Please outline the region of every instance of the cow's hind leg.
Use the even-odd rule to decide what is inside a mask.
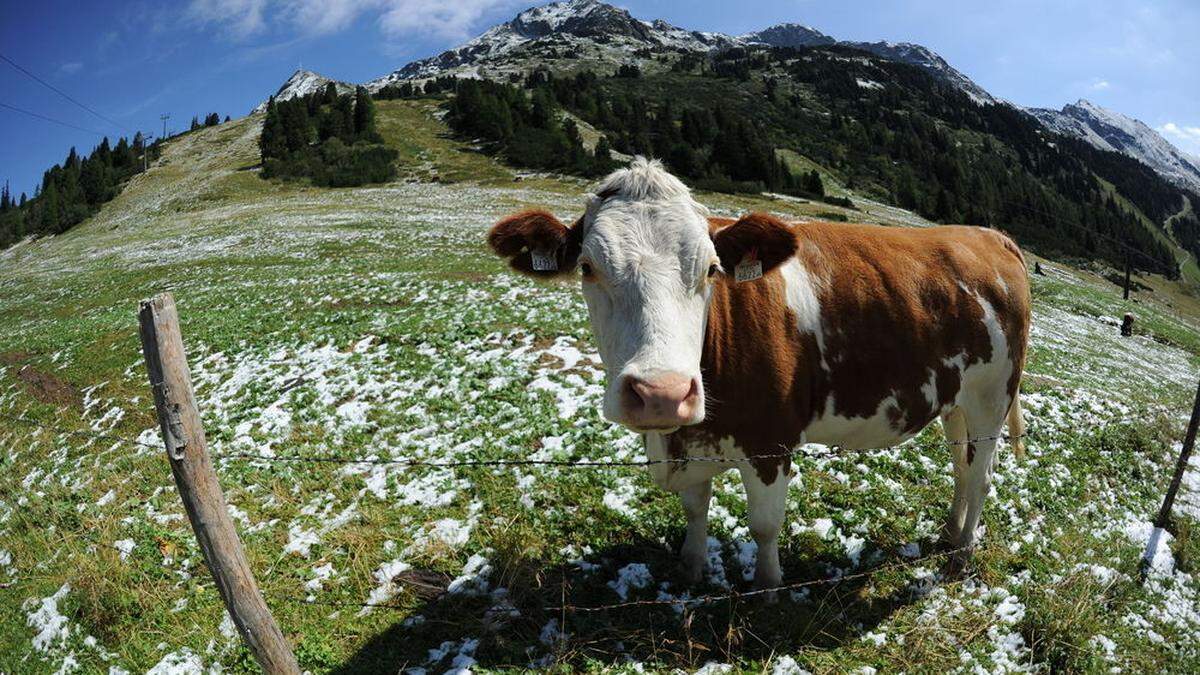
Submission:
[[[964,471],[956,479],[956,484],[960,481],[965,503],[965,510],[962,516],[961,527],[950,542],[955,551],[955,559],[961,563],[968,559],[976,543],[977,530],[986,498],[990,488],[994,457],[1008,406],[1004,406],[997,414],[980,414],[969,409],[965,411],[969,438],[966,446]],[[960,490],[956,485],[956,493]]]
[[[681,551],[681,567],[684,576],[689,583],[695,583],[701,580],[707,558],[707,522],[712,490],[711,478],[682,489],[679,492],[687,520],[686,534]]]
[[[765,482],[756,468],[750,465],[738,467],[747,493],[747,506],[750,530],[757,546],[757,552],[754,584],[757,589],[768,588],[780,585],[782,580],[778,549],[778,539],[786,511],[786,499],[789,481],[788,473],[781,467],[775,472],[770,483]]]
[[[943,429],[951,455],[954,474],[954,493],[948,518],[943,533],[943,540],[952,545],[959,539],[967,509],[967,442],[968,438],[966,420],[961,409],[955,408],[942,416]]]

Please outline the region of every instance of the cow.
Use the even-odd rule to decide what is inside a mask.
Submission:
[[[526,210],[501,219],[488,232],[489,247],[521,273],[545,279],[578,271],[594,338],[606,374],[603,417],[643,435],[648,459],[721,458],[728,462],[664,462],[650,466],[656,484],[680,495],[687,522],[680,564],[688,581],[699,581],[707,555],[707,519],[713,477],[733,466],[740,470],[747,496],[749,528],[757,546],[754,587],[767,589],[782,583],[777,544],[793,468],[787,453],[807,443],[866,449],[900,444],[940,417],[952,453],[955,488],[943,537],[955,559],[965,564],[973,547],[998,443],[1006,421],[1018,456],[1022,456],[1024,427],[1018,397],[1030,326],[1030,288],[1022,252],[1010,238],[992,229],[964,226],[909,228],[822,222],[788,222],[760,212],[735,219],[713,217],[660,162],[639,157],[602,180],[580,217],[569,227],[543,210]]]

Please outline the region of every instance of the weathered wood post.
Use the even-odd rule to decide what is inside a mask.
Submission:
[[[1130,296],[1131,276],[1131,262],[1128,252],[1125,257],[1124,281],[1123,294],[1123,299],[1128,300]]]
[[[1200,424],[1200,386],[1198,386],[1192,413],[1181,451],[1176,464],[1174,473],[1158,514],[1153,523],[1153,529],[1140,563],[1141,576],[1144,578],[1154,558],[1162,534],[1169,519],[1174,500],[1182,481],[1183,476],[1187,469]]]
[[[193,530],[223,601],[245,643],[267,674],[297,675],[300,671],[292,651],[260,594],[240,541],[228,513],[226,503],[210,459],[185,356],[175,303],[169,292],[142,302],[139,314],[141,340],[159,422],[173,476]]]
[[[1134,313],[1128,312],[1124,314],[1120,330],[1120,334],[1125,337],[1131,337],[1133,334],[1133,327],[1135,320]]]

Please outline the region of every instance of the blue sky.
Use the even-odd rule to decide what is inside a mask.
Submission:
[[[13,192],[33,191],[44,169],[63,159],[71,145],[87,151],[105,134],[114,137],[137,130],[161,133],[160,113],[170,114],[169,129],[186,128],[192,116],[211,112],[240,117],[277,88],[299,65],[338,79],[359,82],[378,77],[408,62],[451,47],[533,4],[530,0],[200,0],[172,3],[98,1],[86,3],[51,1],[5,3],[0,24],[0,53],[110,119],[94,116],[0,61],[0,101],[77,127],[73,129],[0,108],[0,180],[11,180]],[[733,4],[724,0],[629,0],[617,3],[643,19],[663,18],[683,27],[736,34],[783,21],[802,22],[840,39],[911,41],[927,45],[995,95],[1021,104],[1056,107],[1083,97],[1141,119],[1188,152],[1200,153],[1200,3],[1193,0],[959,0],[741,0]]]

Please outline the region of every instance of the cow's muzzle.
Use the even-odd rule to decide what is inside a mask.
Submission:
[[[703,400],[699,382],[696,378],[676,373],[660,373],[652,377],[642,378],[624,375],[620,384],[620,419],[614,420],[638,432],[657,431],[663,432],[675,430],[679,427],[697,423],[703,419]]]

